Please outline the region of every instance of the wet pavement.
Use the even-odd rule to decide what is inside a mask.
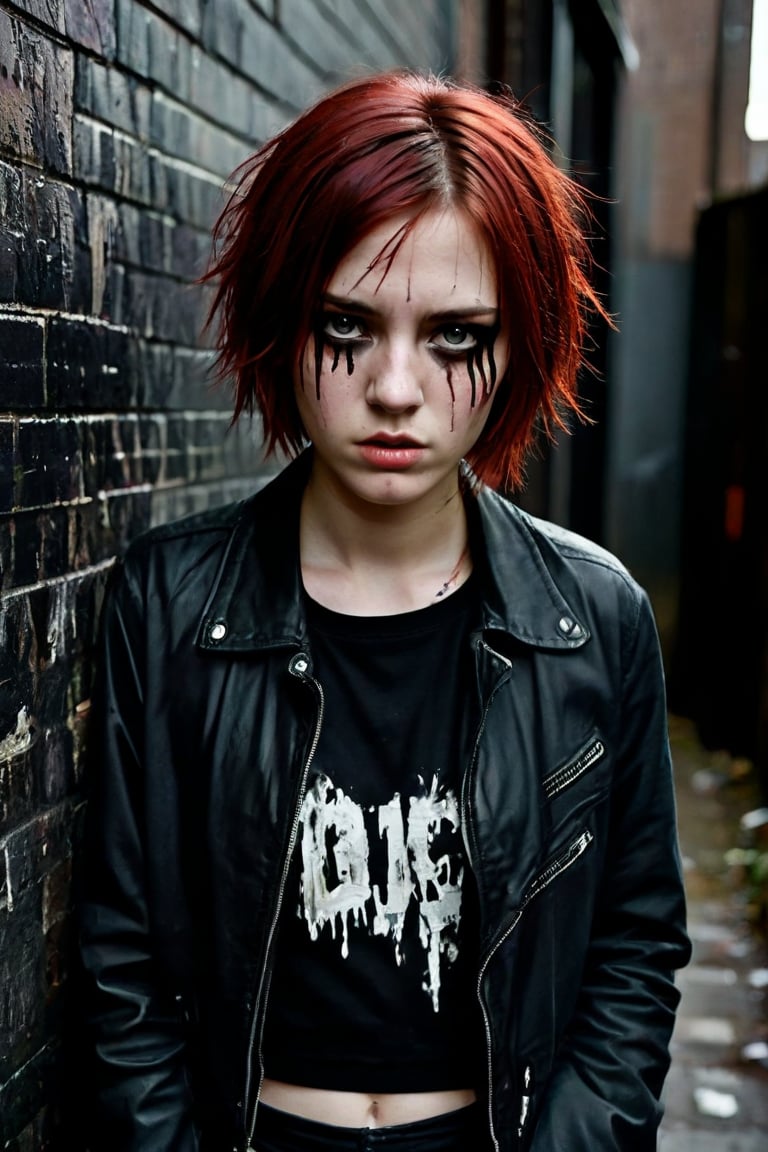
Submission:
[[[665,1089],[665,1114],[659,1145],[661,1152],[768,1152],[768,944],[764,909],[750,878],[756,849],[768,852],[768,816],[750,763],[703,750],[689,721],[671,716],[670,729],[677,790],[681,847],[684,861],[693,953],[691,965],[678,976],[682,999],[672,1045],[672,1065]]]

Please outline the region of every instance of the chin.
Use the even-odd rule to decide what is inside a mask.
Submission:
[[[385,506],[394,506],[416,502],[428,493],[430,487],[404,475],[391,473],[368,477],[343,485],[351,499],[367,503]]]
[[[445,499],[445,494],[441,485],[426,485],[407,481],[405,478],[397,477],[384,484],[371,485],[359,493],[360,498],[368,503],[382,507],[401,508],[418,505],[431,500],[443,503]]]

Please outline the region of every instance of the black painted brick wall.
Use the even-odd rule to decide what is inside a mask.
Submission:
[[[228,431],[227,394],[210,388],[210,354],[200,333],[207,294],[193,282],[206,261],[211,223],[222,204],[222,181],[253,148],[328,86],[361,70],[394,66],[450,68],[455,0],[169,0],[152,4],[132,0],[0,0],[0,1148],[16,1152],[81,1146],[75,1103],[81,1068],[76,1043],[77,994],[72,965],[72,885],[84,805],[81,751],[86,738],[94,637],[108,569],[133,535],[152,524],[249,492],[265,475],[257,430]]]

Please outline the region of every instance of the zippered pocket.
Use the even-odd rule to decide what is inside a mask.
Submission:
[[[479,967],[476,992],[483,1018],[486,1040],[488,1064],[488,1095],[487,1102],[489,1126],[494,1152],[499,1152],[499,1143],[495,1132],[493,1114],[492,1043],[489,1012],[483,992],[483,983],[489,964],[499,949],[516,929],[528,905],[559,876],[580,858],[594,840],[593,834],[585,829],[578,837],[551,859],[527,890],[513,918],[486,954]],[[518,1134],[519,1140],[527,1122],[533,1094],[524,1092],[521,1098]],[[524,1078],[524,1087],[528,1086]]]
[[[545,778],[542,783],[546,798],[550,800],[560,792],[574,782],[605,756],[605,747],[602,741],[595,738],[575,759],[557,769]]]
[[[592,842],[594,838],[590,831],[584,830],[579,837],[553,859],[536,878],[526,893],[521,906],[522,911],[540,892],[551,884],[559,875],[570,867],[586,850]]]

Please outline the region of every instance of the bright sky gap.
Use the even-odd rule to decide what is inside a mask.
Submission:
[[[752,140],[756,141],[768,139],[768,0],[753,0],[753,13],[751,47],[749,92],[748,105],[745,118],[745,128],[747,136]]]

